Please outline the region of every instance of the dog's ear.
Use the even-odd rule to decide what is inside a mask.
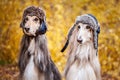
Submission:
[[[30,8],[26,8],[23,13],[22,18],[22,20],[20,24],[20,28],[24,28],[25,18],[25,16],[29,13],[26,11]]]
[[[22,20],[20,24],[20,28],[23,28],[24,27],[23,20]]]
[[[26,10],[28,9],[24,10],[21,23],[20,24],[20,28],[24,28],[25,20],[25,16],[27,15],[27,11]]]
[[[67,40],[64,46],[61,51],[61,52],[65,52],[64,51],[67,47],[69,43],[70,38],[75,28],[76,24],[76,22],[69,31],[67,38]]]

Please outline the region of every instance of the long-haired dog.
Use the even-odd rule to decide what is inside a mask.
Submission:
[[[89,14],[83,14],[85,15],[78,16],[76,20],[74,25],[73,26],[70,30],[68,34],[68,38],[65,45],[61,51],[62,52],[66,49],[69,43],[70,43],[69,49],[70,48],[69,52],[68,56],[69,55],[65,69],[64,73],[65,77],[66,80],[101,80],[100,69],[100,64],[98,58],[97,52],[99,51],[97,51],[98,45],[98,34],[100,31],[100,27],[97,20],[93,15]]]
[[[42,8],[31,6],[24,10],[22,21],[20,25],[24,33],[23,37],[22,37],[20,53],[19,59],[19,63],[20,76],[20,80],[61,80],[61,77],[59,72],[57,68],[51,59],[48,48],[47,47],[47,40],[45,34],[47,30],[46,22],[46,18],[45,13]]]

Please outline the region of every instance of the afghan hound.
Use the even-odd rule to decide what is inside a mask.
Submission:
[[[18,65],[19,65],[20,75],[20,80],[61,80],[61,76],[57,68],[51,59],[49,51],[47,47],[47,40],[45,34],[47,30],[46,19],[46,18],[44,10],[38,7],[32,6],[29,7],[24,10],[24,11],[22,19],[20,26],[22,29],[24,34],[22,38],[21,45],[19,60]]]
[[[65,45],[61,51],[62,52],[66,49],[69,43],[70,43],[69,49],[70,48],[69,52],[68,56],[69,55],[65,69],[64,74],[66,80],[101,80],[100,67],[100,65],[97,52],[98,52],[98,35],[100,31],[100,27],[98,22],[96,18],[93,15],[89,14],[83,14],[85,15],[78,16],[76,19],[75,23],[71,29],[70,30],[68,34],[68,38]]]

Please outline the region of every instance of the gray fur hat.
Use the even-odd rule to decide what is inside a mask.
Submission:
[[[79,23],[89,24],[90,26],[93,31],[94,41],[94,48],[97,49],[98,49],[98,35],[100,32],[100,28],[99,24],[97,20],[93,15],[89,14],[85,14],[77,17],[73,26],[70,30],[68,34],[68,38],[62,50],[61,51],[61,52],[65,52],[64,51],[67,47],[69,43],[69,40],[76,25]]]

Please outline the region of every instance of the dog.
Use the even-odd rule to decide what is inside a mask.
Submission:
[[[27,8],[24,11],[22,19],[20,26],[22,28],[24,35],[23,35],[20,48],[20,52],[18,64],[20,72],[20,76],[19,79],[22,80],[61,80],[61,76],[57,68],[51,59],[49,51],[47,45],[47,40],[45,34],[47,30],[46,19],[45,13],[43,9],[39,7],[31,6]]]
[[[69,49],[68,56],[69,54],[66,65],[64,72],[64,75],[66,80],[101,80],[100,65],[98,57],[98,35],[100,32],[100,27],[98,22],[96,18],[91,14],[85,14],[77,17],[74,25],[73,26],[70,30],[68,34],[68,37],[66,42],[65,45],[61,51],[62,53],[67,48],[68,44],[70,44]]]

